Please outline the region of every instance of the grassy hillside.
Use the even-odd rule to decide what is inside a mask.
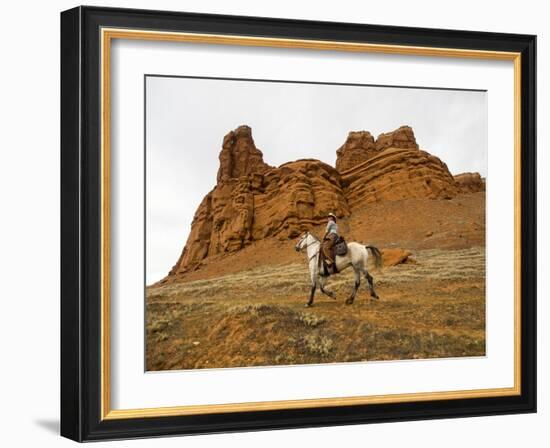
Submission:
[[[147,289],[147,370],[184,369],[406,359],[466,356],[481,356],[485,354],[485,249],[480,245],[474,247],[414,249],[414,262],[372,271],[380,301],[371,300],[363,283],[354,305],[343,304],[353,286],[353,273],[349,270],[329,280],[328,287],[338,295],[335,301],[318,292],[314,308],[305,309],[309,286],[305,255],[291,263],[261,266],[217,277],[153,286]]]

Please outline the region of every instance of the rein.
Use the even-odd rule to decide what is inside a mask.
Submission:
[[[316,243],[320,244],[321,243],[315,236],[310,233],[307,234],[312,237],[314,240],[314,242],[310,243],[306,243],[306,246],[301,248],[300,251],[304,250],[302,249],[306,249],[310,246]],[[310,257],[309,257],[308,261],[310,261],[314,258],[319,254],[320,250],[315,253],[315,254]]]
[[[308,261],[310,261],[317,256],[320,252],[321,251],[317,251],[315,254],[310,257],[309,257]]]

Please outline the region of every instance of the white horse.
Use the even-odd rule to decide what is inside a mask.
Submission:
[[[376,268],[381,266],[381,253],[376,247],[362,244],[355,242],[349,242],[348,247],[347,255],[335,257],[336,268],[339,272],[351,266],[354,270],[355,278],[354,288],[350,296],[345,303],[350,306],[353,302],[360,284],[361,275],[364,275],[368,283],[370,294],[373,299],[380,299],[374,290],[373,277],[367,272],[367,263],[369,256],[369,251],[374,256]],[[305,232],[301,237],[295,248],[297,252],[307,249],[307,253],[309,269],[311,280],[311,287],[310,298],[306,305],[307,307],[312,306],[316,289],[318,284],[322,292],[333,299],[336,299],[335,294],[331,291],[325,289],[325,284],[326,280],[330,274],[323,268],[319,269],[319,256],[321,247],[321,243],[319,239],[309,232]]]

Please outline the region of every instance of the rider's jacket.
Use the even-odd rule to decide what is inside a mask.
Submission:
[[[337,223],[333,221],[329,221],[326,228],[326,234],[333,233],[337,235],[338,235],[338,227]]]

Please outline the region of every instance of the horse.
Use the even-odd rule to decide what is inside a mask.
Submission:
[[[347,255],[335,257],[336,269],[340,272],[351,266],[353,268],[355,276],[355,282],[353,290],[350,296],[345,303],[349,305],[353,304],[358,289],[361,281],[361,275],[365,276],[372,299],[378,300],[379,296],[375,293],[373,278],[367,270],[367,263],[369,256],[369,250],[374,258],[376,268],[380,268],[382,264],[380,251],[376,247],[355,242],[349,242],[348,247]],[[305,305],[310,308],[313,304],[315,293],[318,283],[322,293],[335,300],[336,296],[333,292],[325,288],[325,283],[329,274],[324,271],[320,273],[319,266],[319,257],[321,246],[321,241],[314,235],[306,231],[295,246],[295,251],[300,252],[306,248],[308,260],[309,270],[311,281],[311,288],[309,300]]]

